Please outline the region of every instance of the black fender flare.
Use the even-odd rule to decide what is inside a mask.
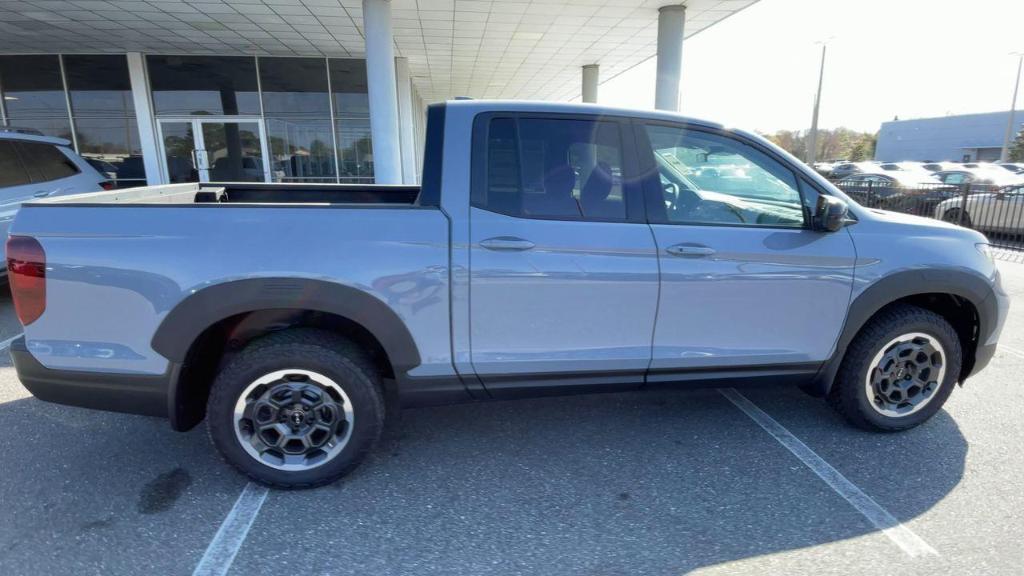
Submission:
[[[978,339],[983,343],[995,327],[998,314],[994,288],[989,280],[974,272],[954,269],[928,269],[922,268],[896,272],[878,279],[860,293],[850,304],[845,322],[831,357],[820,369],[813,385],[819,392],[828,394],[848,346],[863,327],[876,313],[886,306],[900,299],[921,294],[948,294],[957,296],[971,303],[977,312],[979,324]],[[973,363],[973,359],[965,358],[965,362]]]
[[[156,331],[151,342],[152,349],[174,363],[182,364],[191,346],[206,329],[220,321],[239,314],[267,310],[283,309],[306,310],[335,314],[362,326],[378,340],[386,353],[396,375],[402,374],[421,363],[418,349],[404,322],[386,303],[364,290],[332,282],[313,279],[271,277],[246,279],[215,284],[197,291],[178,303],[165,317]]]

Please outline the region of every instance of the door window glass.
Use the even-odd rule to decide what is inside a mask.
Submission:
[[[5,140],[0,140],[0,187],[8,187],[28,184],[30,181],[28,174],[25,170],[18,155],[13,142]]]
[[[654,152],[654,159],[659,173],[665,220],[670,223],[802,227],[805,221],[804,209],[795,176],[788,168],[752,146],[732,138],[702,131],[659,125],[647,125],[646,131]]]
[[[522,119],[499,118],[491,120],[488,129],[483,185],[474,189],[473,205],[484,209],[514,216],[580,220],[624,220],[626,216],[622,179],[621,131],[618,123],[592,120],[527,118]]]
[[[34,182],[44,182],[67,177],[77,174],[79,170],[69,158],[54,145],[31,142],[20,142],[19,146],[22,160]]]

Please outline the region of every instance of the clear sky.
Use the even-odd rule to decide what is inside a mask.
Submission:
[[[819,40],[829,38],[820,119],[821,128],[846,127],[873,132],[886,120],[1005,110],[1010,106],[1017,59],[1008,53],[1024,50],[1024,0],[763,0],[685,41],[680,110],[684,114],[744,128],[768,131],[809,128],[820,55]],[[638,108],[653,108],[655,64],[653,59],[599,86],[599,103]],[[1017,99],[1020,110],[1024,94]]]

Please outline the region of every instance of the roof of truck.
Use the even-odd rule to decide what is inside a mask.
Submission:
[[[732,130],[733,129],[718,123],[686,116],[677,113],[664,111],[613,107],[595,104],[590,104],[521,100],[492,100],[459,99],[446,101],[446,105],[453,108],[466,109],[472,109],[480,112],[489,111],[528,112],[554,112],[566,114],[574,113],[639,118],[680,122],[704,126],[711,128]]]

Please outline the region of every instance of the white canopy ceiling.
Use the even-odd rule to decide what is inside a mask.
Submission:
[[[463,0],[392,0],[396,55],[408,58],[414,84],[424,100],[433,101],[458,96],[491,98],[570,99],[580,95],[580,65],[600,63],[602,78],[609,78],[651,57],[656,53],[657,9],[672,0],[544,0],[522,1]],[[0,0],[0,53],[94,53],[134,51],[171,54],[243,54],[301,56],[363,57],[362,0],[51,0]],[[757,0],[687,0],[686,37],[692,36],[750,5]]]

